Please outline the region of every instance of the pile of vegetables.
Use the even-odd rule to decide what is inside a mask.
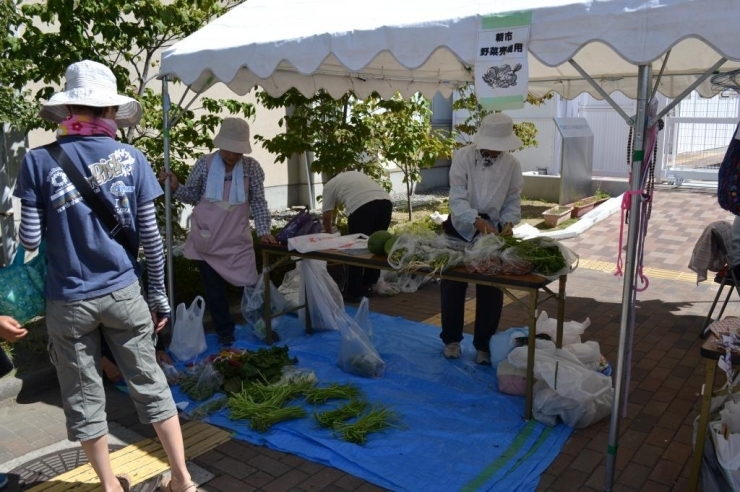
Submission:
[[[302,381],[273,386],[262,383],[254,383],[245,387],[242,391],[233,394],[229,397],[228,404],[231,419],[250,419],[250,427],[260,432],[265,432],[274,424],[285,420],[304,417],[307,413],[301,406],[286,406],[285,403],[298,397],[313,387],[314,383]]]
[[[226,393],[232,393],[241,391],[243,385],[255,382],[275,383],[282,377],[284,367],[298,363],[297,358],[289,358],[287,346],[273,346],[269,348],[263,348],[256,351],[233,349],[224,350],[209,359],[215,368],[224,378],[223,388]]]
[[[278,422],[305,417],[309,414],[300,402],[316,406],[339,400],[344,402],[332,409],[314,413],[314,417],[321,427],[332,429],[335,435],[349,442],[361,444],[365,442],[369,433],[383,430],[396,425],[398,417],[385,406],[375,405],[372,409],[359,388],[349,383],[318,386],[315,374],[292,367],[298,360],[289,356],[287,346],[274,346],[255,351],[234,349],[227,349],[186,370],[180,381],[181,390],[192,400],[205,402],[188,413],[187,418],[202,419],[225,408],[229,410],[229,418],[233,420],[249,420],[250,427],[259,432],[265,432]],[[227,394],[214,396],[221,389]]]
[[[393,244],[388,253],[388,262],[393,268],[403,271],[426,271],[430,276],[455,266],[462,264],[464,259],[463,243],[442,235],[430,234],[419,235],[406,233],[398,237]]]
[[[316,405],[323,404],[330,400],[348,400],[348,402],[333,409],[314,413],[314,417],[321,427],[332,429],[337,436],[349,442],[360,444],[366,442],[368,433],[380,431],[395,426],[399,419],[388,407],[378,405],[368,410],[369,405],[360,389],[353,385],[333,383],[321,388],[311,381],[303,380],[276,385],[254,383],[231,395],[228,399],[229,418],[236,420],[249,419],[251,428],[259,432],[266,432],[276,423],[286,420],[305,417],[307,413],[304,408],[294,403],[301,398],[307,403]]]
[[[214,369],[212,364],[207,363],[205,364],[197,365],[189,368],[179,382],[180,388],[184,394],[195,401],[203,401],[213,396],[220,388],[223,383],[223,378],[221,374]]]
[[[523,240],[512,237],[506,238],[507,248],[515,250],[518,255],[521,259],[530,263],[532,272],[545,276],[551,276],[567,267],[566,261],[560,248],[555,240],[545,237],[537,237],[527,240]]]
[[[490,234],[478,236],[476,240],[470,244],[452,239],[445,235],[423,234],[403,234],[397,238],[388,255],[388,263],[395,269],[406,272],[425,272],[429,275],[440,273],[450,268],[464,264],[469,271],[490,275],[506,274],[519,275],[534,273],[545,276],[551,276],[566,268],[566,261],[558,243],[551,238],[539,237],[525,240],[511,236],[505,236]]]

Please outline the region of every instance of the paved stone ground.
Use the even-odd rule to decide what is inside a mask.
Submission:
[[[691,281],[651,278],[648,290],[637,295],[629,400],[626,417],[621,420],[614,491],[686,490],[691,454],[692,423],[698,412],[698,400],[705,367],[699,355],[698,334],[717,286],[709,281],[699,285]],[[194,461],[217,476],[202,488],[208,491],[371,491],[383,489],[335,469],[324,467],[297,457],[238,441],[229,441]],[[696,240],[706,225],[715,220],[732,220],[732,216],[720,210],[713,193],[685,188],[656,190],[646,246],[645,266],[664,270],[685,272]],[[617,357],[623,289],[622,280],[607,272],[581,268],[568,278],[566,319],[584,320],[588,316],[592,322],[584,338],[599,341],[603,355],[613,362]],[[2,464],[65,438],[58,394],[53,390],[21,397],[18,402],[0,406],[0,471],[6,471]],[[542,476],[538,491],[602,490],[609,423],[605,420],[586,429],[576,430],[561,453]],[[370,305],[374,311],[439,325],[439,293],[437,285],[428,285],[415,294],[404,294],[390,298],[373,298]],[[565,242],[584,259],[615,262],[621,217],[617,213],[577,238]],[[128,396],[111,389],[108,395],[111,420],[146,437],[152,436],[151,429],[138,423]],[[526,323],[524,312],[512,306],[504,310],[501,329]],[[725,315],[740,315],[740,303],[733,299]],[[469,331],[473,320],[473,311],[466,314]],[[553,303],[543,306],[549,312],[556,312]]]

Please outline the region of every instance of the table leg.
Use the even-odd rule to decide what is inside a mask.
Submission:
[[[689,487],[689,491],[693,492],[697,490],[703,456],[706,433],[710,416],[710,406],[713,394],[713,388],[717,365],[717,361],[713,359],[708,359],[706,363],[706,379],[702,390],[701,405],[701,411],[691,469]]]
[[[538,289],[530,289],[529,320],[528,347],[527,357],[526,380],[525,407],[525,413],[524,418],[529,421],[532,417],[533,393],[534,377],[533,373],[535,353],[536,317],[536,310],[538,302]]]
[[[264,318],[266,337],[266,342],[269,346],[273,342],[272,329],[271,323],[272,319],[270,289],[270,272],[269,255],[266,250],[262,250],[262,254],[263,264],[262,262],[264,285],[264,301],[263,305],[264,311]]]
[[[305,282],[304,287],[305,291],[304,292],[305,300],[304,304],[305,322],[305,332],[308,334],[312,334],[313,332],[310,312],[308,298],[308,291],[305,287]]]
[[[563,275],[559,279],[559,286],[557,304],[557,321],[556,344],[556,348],[562,348],[564,319],[565,299],[565,291],[567,276]]]

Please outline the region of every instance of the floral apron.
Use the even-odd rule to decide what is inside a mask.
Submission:
[[[254,248],[249,220],[249,182],[247,164],[244,163],[244,178],[245,202],[241,204],[231,204],[228,199],[232,180],[225,180],[222,200],[218,201],[201,200],[194,208],[191,220],[191,229],[185,244],[184,253],[186,258],[205,261],[225,280],[235,286],[239,287],[255,285],[257,278]],[[209,156],[206,165],[210,172],[211,155]]]

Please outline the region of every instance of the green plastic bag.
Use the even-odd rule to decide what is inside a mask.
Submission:
[[[47,271],[47,256],[45,252],[45,241],[42,241],[37,255],[29,261],[25,262],[26,251],[20,245],[12,263],[4,268],[0,268],[0,314],[13,317],[22,325],[34,318],[45,314],[45,302],[44,289]]]

